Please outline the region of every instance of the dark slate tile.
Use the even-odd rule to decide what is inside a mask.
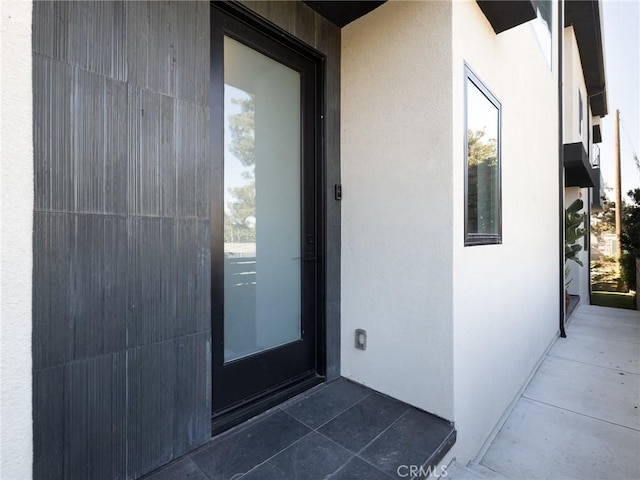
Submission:
[[[175,140],[177,189],[176,188],[177,215],[181,217],[192,217],[196,215],[196,186],[198,170],[198,159],[196,154],[197,136],[196,122],[197,124],[196,105],[179,99],[176,103],[176,116],[175,120],[176,136]]]
[[[129,347],[165,340],[175,336],[176,326],[176,269],[175,220],[165,218],[133,217],[128,219],[128,311],[127,315],[128,343]]]
[[[328,478],[332,480],[390,480],[391,477],[375,467],[359,458],[353,457],[339,470]]]
[[[83,69],[77,69],[73,105],[74,126],[73,133],[73,150],[77,179],[77,208],[79,212],[100,213],[105,213],[104,208],[105,162],[105,108],[104,101],[106,80],[104,76],[98,75]]]
[[[210,6],[208,2],[197,2],[196,6],[197,10],[196,15],[195,31],[196,35],[195,46],[195,104],[209,108],[210,72],[210,28],[209,24],[210,18]]]
[[[33,312],[33,366],[35,370],[63,364],[72,360],[74,355],[74,326],[72,314],[72,300],[74,289],[73,281],[74,257],[74,248],[75,214],[47,213],[35,212],[34,219]]]
[[[128,172],[128,150],[127,137],[129,129],[128,118],[128,88],[125,82],[110,79],[106,79],[104,100],[105,104],[105,145],[104,202],[104,213],[127,214],[128,184],[127,178]]]
[[[103,307],[102,316],[104,320],[101,326],[103,334],[103,347],[105,353],[124,350],[126,346],[127,326],[127,305],[128,251],[127,222],[125,217],[109,216],[104,216],[104,261],[101,272],[103,295]]]
[[[175,415],[175,399],[179,385],[177,375],[177,353],[175,340],[142,346],[128,351],[128,371],[129,407],[127,415],[128,435],[128,470],[129,478],[136,478],[165,464],[173,459],[173,443]]]
[[[125,2],[127,19],[126,26],[126,64],[128,81],[133,85],[141,87],[147,87],[149,74],[147,66],[149,61],[148,48],[150,30],[150,26],[148,20],[148,11],[152,2]]]
[[[176,289],[176,335],[184,335],[210,329],[210,244],[208,232],[210,227],[208,222],[191,218],[189,219],[177,219],[176,224],[176,257]]]
[[[379,394],[373,393],[322,427],[319,432],[351,451],[357,453],[401,416],[410,407],[406,404]]]
[[[209,219],[211,215],[211,204],[210,200],[211,196],[211,163],[210,150],[211,146],[210,133],[210,110],[208,106],[204,107],[198,106],[195,111],[196,115],[196,174],[196,190],[195,194],[196,212],[197,217],[205,219]]]
[[[159,471],[145,477],[144,480],[208,480],[206,476],[188,456]]]
[[[177,2],[176,15],[176,25],[174,42],[173,57],[172,59],[175,64],[175,93],[177,98],[188,100],[192,103],[195,101],[196,46],[197,22],[198,7],[196,2],[186,1],[184,2]]]
[[[290,406],[285,409],[286,412],[312,428],[317,428],[334,418],[370,394],[370,391],[363,387],[343,379],[339,379],[305,399]]]
[[[46,211],[75,212],[75,191],[76,185],[72,135],[73,128],[72,103],[75,69],[71,65],[35,54],[33,60],[33,82],[34,108],[33,112],[35,201],[35,210]]]
[[[120,352],[113,355],[106,355],[72,363],[66,367],[66,380],[65,384],[68,418],[73,419],[67,426],[66,433],[67,452],[65,469],[69,474],[69,478],[83,478],[102,479],[123,478],[126,473],[126,416],[127,392],[126,353]]]
[[[176,392],[174,434],[174,457],[182,455],[206,443],[211,438],[211,393],[209,376],[211,359],[210,350],[210,336],[209,332],[187,336],[177,339],[177,369],[178,387]]]
[[[351,458],[352,454],[321,435],[314,432],[286,449],[242,478],[248,480],[280,480],[284,479],[291,480],[315,480],[324,478],[333,473]]]
[[[69,62],[83,69],[98,73],[104,76],[121,80],[126,80],[126,25],[125,6],[124,2],[110,1],[97,2],[87,1],[70,2],[68,19],[69,39]]]
[[[158,216],[174,216],[176,211],[176,171],[175,148],[175,99],[151,91],[128,86],[128,120],[129,125],[128,148],[128,212],[133,215]]]
[[[155,2],[148,2],[148,17],[149,31],[146,45],[148,49],[148,89],[170,96],[175,96],[176,76],[177,67],[176,56],[176,42],[179,36],[177,21],[177,9],[180,2],[159,1]]]
[[[310,432],[307,427],[283,412],[277,412],[250,427],[227,437],[218,442],[214,441],[212,445],[192,455],[192,459],[200,467],[210,480],[228,480],[235,475],[247,472],[253,468],[289,446]]]
[[[33,52],[37,54],[43,55],[60,61],[67,62],[69,53],[69,12],[72,2],[55,2],[45,1],[33,3]],[[56,22],[51,20],[56,18]]]
[[[386,472],[394,476],[399,465],[423,465],[441,445],[447,439],[453,428],[449,422],[424,412],[411,408],[395,423],[361,452],[359,456]]]
[[[65,429],[65,396],[64,365],[52,368],[33,372],[33,475],[35,480],[51,478],[64,478],[65,439],[64,435]]]

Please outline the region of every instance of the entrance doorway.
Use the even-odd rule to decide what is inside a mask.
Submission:
[[[213,6],[211,18],[211,108],[213,173],[212,178],[212,404],[214,421],[228,426],[255,412],[256,405],[267,407],[272,397],[298,393],[298,386],[318,381],[322,372],[319,363],[320,344],[318,307],[321,303],[318,278],[322,249],[320,204],[319,127],[319,60],[283,42],[242,18]]]

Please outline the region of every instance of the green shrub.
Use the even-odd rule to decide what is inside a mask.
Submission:
[[[625,251],[621,256],[620,260],[621,276],[628,289],[636,291],[636,262],[635,257],[631,252]]]

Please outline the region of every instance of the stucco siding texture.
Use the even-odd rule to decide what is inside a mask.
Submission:
[[[35,170],[33,340],[34,378],[34,478],[135,478],[201,445],[210,438],[210,248],[209,47],[208,2],[35,2],[33,28],[33,83]]]
[[[343,181],[342,280],[342,375],[447,419],[453,416],[452,313],[452,250],[451,39],[451,2],[399,2],[390,1],[342,29],[342,177]],[[364,351],[354,348],[354,331],[359,328],[366,329],[368,336],[368,348]]]
[[[464,464],[473,458],[525,383],[558,331],[560,258],[559,204],[558,71],[557,6],[554,2],[552,23],[548,39],[539,40],[532,25],[526,23],[496,35],[476,2],[453,2],[453,95],[454,251],[454,338],[455,420],[458,436],[456,451],[457,460]],[[502,244],[464,247],[464,132],[464,66],[465,62],[502,104],[501,153],[502,183]],[[546,60],[541,44],[552,40],[551,63]]]

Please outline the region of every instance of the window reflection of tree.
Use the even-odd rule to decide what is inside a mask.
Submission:
[[[467,133],[468,163],[468,230],[472,233],[495,233],[497,229],[497,181],[498,177],[497,158],[497,138],[485,138],[487,128],[480,130],[469,129]]]
[[[228,210],[224,215],[224,242],[255,243],[256,239],[255,218],[255,104],[253,95],[245,92],[248,97],[242,98],[234,98],[230,101],[241,108],[241,112],[229,116],[229,126],[231,137],[230,152],[248,169],[242,172],[242,177],[245,181],[244,185],[237,187],[230,188],[229,191],[234,200],[227,204]]]

